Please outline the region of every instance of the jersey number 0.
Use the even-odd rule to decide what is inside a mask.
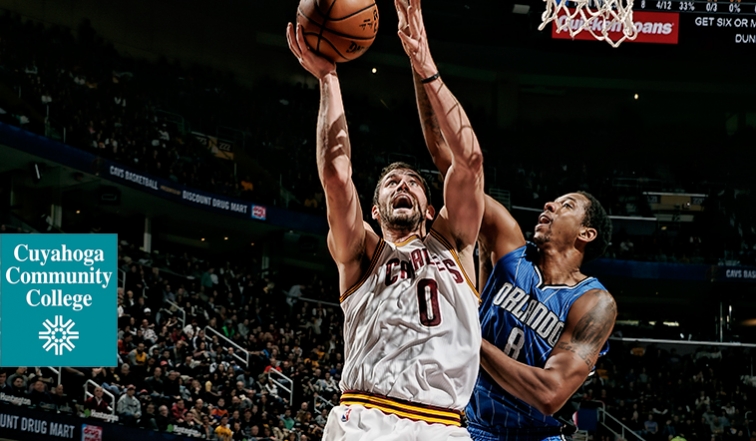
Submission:
[[[420,322],[425,326],[432,327],[437,326],[441,323],[441,319],[438,298],[438,289],[437,282],[432,279],[423,279],[418,282],[417,288],[417,292],[419,307]]]

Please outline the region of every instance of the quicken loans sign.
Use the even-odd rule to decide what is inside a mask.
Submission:
[[[52,366],[85,367],[117,366],[117,236],[93,234],[57,234],[11,235],[0,235],[0,273],[2,277],[0,284],[0,366]]]

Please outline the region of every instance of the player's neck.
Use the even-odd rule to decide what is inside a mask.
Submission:
[[[540,249],[540,257],[538,265],[541,271],[544,285],[565,285],[570,286],[578,283],[586,277],[580,272],[580,265],[582,260],[582,256],[576,249],[565,250],[547,249]]]
[[[415,236],[422,238],[425,234],[424,229],[419,231],[417,230],[392,229],[384,227],[382,231],[383,235],[383,239],[387,242],[396,244],[405,242]]]

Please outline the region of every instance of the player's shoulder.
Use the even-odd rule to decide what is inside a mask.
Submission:
[[[616,301],[610,292],[602,285],[598,286],[590,287],[576,300],[572,308],[579,316],[589,314],[595,317],[605,315],[613,319],[616,315],[617,309]]]
[[[537,265],[539,252],[537,246],[530,242],[526,242],[525,244],[501,256],[496,262],[495,266],[500,268],[500,269],[512,266],[518,266],[525,262],[530,267],[534,267]]]

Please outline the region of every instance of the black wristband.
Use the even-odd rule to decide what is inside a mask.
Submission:
[[[427,84],[432,82],[440,78],[440,72],[435,73],[437,74],[432,75],[432,76],[422,80],[421,81],[422,84]]]

